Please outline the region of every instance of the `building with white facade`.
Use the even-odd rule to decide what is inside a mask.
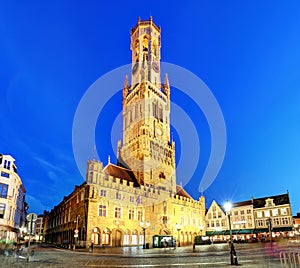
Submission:
[[[0,240],[11,241],[17,241],[20,233],[20,229],[25,223],[25,215],[26,211],[25,206],[25,189],[23,185],[22,181],[17,172],[17,168],[15,164],[15,160],[12,156],[8,155],[4,155],[0,154]]]

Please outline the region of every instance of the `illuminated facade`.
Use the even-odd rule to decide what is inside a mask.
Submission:
[[[160,61],[160,50],[161,44],[160,29],[151,19],[144,21],[138,20],[137,24],[131,31],[132,68],[131,75],[131,86],[127,75],[123,89],[123,140],[118,142],[118,164],[113,164],[109,162],[104,168],[101,162],[94,160],[88,161],[86,178],[86,182],[79,186],[45,217],[46,241],[59,244],[98,245],[120,246],[149,244],[151,246],[155,235],[166,236],[167,241],[172,236],[183,245],[193,243],[195,236],[205,232],[205,201],[202,195],[199,200],[195,200],[180,186],[176,183],[175,142],[170,139],[170,88],[167,74],[161,84]]]
[[[293,220],[290,201],[289,200],[289,193],[285,194],[261,198],[254,198],[246,201],[233,203],[230,216],[234,239],[248,240],[254,237],[262,240],[269,237],[269,226],[271,222],[272,235],[274,238],[279,237],[286,236],[292,232],[293,226]],[[212,239],[220,241],[228,239],[229,229],[228,218],[222,206],[213,201],[206,214],[206,222],[207,234],[214,237]]]
[[[20,234],[20,229],[25,223],[25,216],[26,212],[25,203],[25,189],[23,185],[22,181],[17,172],[17,168],[15,164],[15,160],[12,156],[8,155],[4,155],[0,154],[0,240],[10,241],[9,240],[17,241]]]

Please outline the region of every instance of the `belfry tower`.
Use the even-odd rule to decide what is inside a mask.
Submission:
[[[138,23],[131,31],[132,68],[131,73],[131,85],[129,85],[128,76],[126,76],[123,91],[123,144],[119,140],[118,149],[118,163],[131,169],[134,173],[140,185],[144,185],[161,189],[168,190],[174,194],[176,191],[176,183],[175,144],[170,138],[170,87],[167,74],[165,76],[164,83],[161,83],[160,62],[160,50],[161,46],[160,29],[152,20],[152,16],[150,19],[145,21],[138,19]]]

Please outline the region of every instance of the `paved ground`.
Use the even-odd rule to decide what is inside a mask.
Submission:
[[[229,267],[229,250],[227,244],[220,244],[200,246],[196,246],[196,252],[192,252],[192,247],[187,247],[162,249],[158,249],[124,248],[107,248],[104,253],[101,249],[95,248],[93,254],[85,250],[78,250],[74,251],[52,247],[52,246],[42,244],[33,246],[35,251],[34,258],[29,262],[25,259],[18,259],[14,256],[0,256],[0,267],[96,267],[118,268],[121,267],[127,268],[145,267],[162,267],[166,268],[183,267]],[[268,244],[259,243],[251,244],[236,244],[236,249],[239,265],[245,267],[268,267],[272,268],[281,267],[279,256],[280,251],[299,250],[299,244],[283,242],[281,243],[273,243],[272,247]]]

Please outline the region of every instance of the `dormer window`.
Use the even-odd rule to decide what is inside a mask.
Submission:
[[[274,206],[274,204],[273,199],[269,198],[267,199],[266,199],[265,203],[266,201],[265,207],[270,207]]]
[[[4,161],[4,168],[10,170],[11,161],[5,160]]]

